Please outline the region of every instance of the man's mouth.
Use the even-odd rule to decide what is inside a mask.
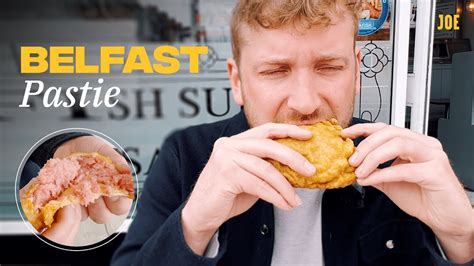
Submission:
[[[317,113],[305,115],[299,114],[290,113],[285,115],[279,116],[274,120],[275,122],[280,123],[291,124],[300,126],[305,125],[312,125],[323,121],[327,121],[333,118],[337,119],[335,115],[331,114],[320,114],[322,113],[317,114]]]
[[[291,124],[300,125],[312,125],[320,122],[327,121],[328,121],[333,118],[338,119],[334,116],[327,116],[323,117],[312,117],[305,119],[297,119],[290,121]]]
[[[315,124],[319,122],[320,122],[325,120],[319,119],[317,120],[308,120],[300,121],[296,124],[299,125],[310,125]]]
[[[281,121],[276,123],[282,123],[296,125],[300,126],[307,125],[312,125],[323,121],[330,120],[328,119],[310,119],[312,120],[307,120],[289,121]]]

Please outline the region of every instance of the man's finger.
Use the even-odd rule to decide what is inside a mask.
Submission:
[[[242,152],[250,154],[262,158],[269,158],[280,162],[288,166],[297,172],[305,176],[310,176],[314,174],[316,170],[314,166],[302,155],[294,150],[284,145],[272,140],[268,139],[232,139],[232,147]]]
[[[112,215],[112,214],[107,207],[103,199],[103,197],[100,197],[97,199],[92,203],[88,206],[88,210],[89,216],[95,223],[102,224],[106,223]]]
[[[349,163],[353,166],[357,167],[364,159],[367,154],[381,145],[396,137],[398,137],[415,141],[414,145],[422,145],[430,148],[441,149],[441,144],[436,139],[413,132],[407,129],[395,127],[377,123],[378,124],[363,124],[353,125],[354,129],[350,128],[351,132],[347,133],[343,131],[343,136],[350,137],[367,136],[357,147],[355,152],[349,159]],[[362,126],[355,127],[359,125]],[[374,125],[373,127],[369,125]]]
[[[281,138],[287,138],[287,137],[300,140],[306,140],[311,138],[312,134],[310,131],[306,130],[295,125],[279,123],[268,123],[261,126],[253,128],[234,136],[234,138],[268,138],[272,139]]]
[[[364,178],[376,170],[379,165],[396,158],[399,158],[406,161],[419,163],[420,162],[425,162],[433,158],[431,151],[434,150],[419,143],[407,138],[395,137],[382,144],[379,146],[370,147],[366,146],[359,152],[360,160],[362,160],[355,172],[358,178]],[[368,150],[369,148],[374,150]]]
[[[105,203],[107,207],[110,212],[116,215],[123,215],[128,213],[130,209],[132,203],[132,199],[129,198],[124,196],[117,196],[107,197],[103,197]]]
[[[67,205],[59,210],[55,215],[55,221],[49,229],[42,233],[42,235],[52,241],[60,244],[69,246],[73,245],[75,237],[79,229],[81,218],[81,207],[78,205]]]
[[[258,157],[242,153],[239,153],[234,160],[240,167],[266,182],[271,186],[289,203],[294,207],[301,205],[301,200],[297,194],[295,190],[282,174],[270,163]]]
[[[130,173],[130,169],[127,164],[127,162],[123,156],[113,149],[113,147],[104,143],[98,148],[97,152],[110,158],[116,165],[116,169],[121,173]]]
[[[383,123],[359,123],[346,128],[342,130],[341,135],[343,137],[354,138],[361,137],[366,137],[388,126],[387,124]]]
[[[130,168],[128,167],[126,159],[111,146],[107,142],[100,138],[93,136],[84,136],[75,138],[64,143],[58,148],[54,154],[54,158],[64,158],[74,153],[81,152],[97,152],[103,155],[109,157],[113,161],[116,166],[116,169],[121,173],[131,173]]]
[[[240,187],[243,193],[251,194],[274,205],[279,208],[284,210],[288,210],[292,209],[291,205],[273,188],[267,183],[263,180],[248,172],[242,169],[235,175],[239,178],[234,179],[237,183],[236,185]]]
[[[127,165],[120,164],[116,164],[115,166],[119,173],[124,174],[131,174],[131,170],[129,166]]]
[[[381,123],[362,123],[351,126],[345,129],[341,132],[341,136],[344,137],[354,138],[361,137],[369,137],[373,135],[377,135],[383,132],[385,133],[381,135],[389,135],[405,137],[418,141],[429,147],[438,149],[442,151],[442,146],[440,142],[435,138],[424,135],[407,129]]]
[[[415,183],[421,186],[429,186],[429,182],[426,180],[428,177],[423,169],[429,169],[429,166],[427,162],[422,163],[417,163],[401,164],[393,166],[388,167],[383,169],[377,169],[365,178],[361,179],[362,178],[357,179],[358,183],[363,186],[373,186],[379,184],[385,183],[402,182]]]

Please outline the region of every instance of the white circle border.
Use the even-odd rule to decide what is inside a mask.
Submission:
[[[117,230],[102,241],[107,240],[101,244],[93,247],[94,244],[86,245],[86,247],[92,245],[92,247],[80,249],[80,246],[75,249],[70,249],[54,245],[54,241],[49,240],[51,243],[42,238],[38,232],[24,216],[18,200],[20,170],[23,170],[26,161],[34,151],[40,145],[49,139],[64,133],[80,132],[93,134],[102,137],[108,141],[111,141],[114,146],[119,148],[123,153],[130,164],[134,175],[135,189],[135,196],[134,203],[132,206],[132,211],[126,216],[131,218],[135,212],[138,200],[139,190],[138,177],[133,163],[130,157],[123,147],[110,137],[98,131],[87,128],[65,128],[50,133],[38,140],[27,152],[22,159],[18,168],[15,180],[15,200],[18,211],[23,221],[29,230],[39,239],[45,243],[53,247],[61,250],[79,252],[92,250],[101,247],[115,239],[119,234],[124,232],[126,226],[126,220],[123,221],[117,232]],[[106,239],[110,237],[110,239]]]

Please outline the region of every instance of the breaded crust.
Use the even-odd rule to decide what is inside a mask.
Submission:
[[[274,160],[269,160],[276,169],[277,169],[285,176],[292,186],[299,188],[321,188],[328,189],[345,187],[353,183],[356,178],[353,167],[349,165],[348,159],[353,153],[355,149],[352,140],[348,138],[342,138],[339,133],[343,130],[335,118],[330,120],[307,126],[300,126],[314,133],[311,138],[303,141],[289,138],[281,139],[277,139],[276,141],[293,149],[301,154],[316,167],[316,173],[310,177],[303,176],[294,171],[289,167]]]

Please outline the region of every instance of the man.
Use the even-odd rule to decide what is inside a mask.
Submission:
[[[359,90],[360,53],[355,43],[360,5],[340,1],[281,1],[248,0],[237,2],[231,22],[233,58],[227,61],[229,77],[235,102],[243,107],[243,111],[230,119],[211,124],[196,126],[172,134],[163,145],[158,159],[151,168],[138,204],[137,215],[130,227],[123,243],[114,256],[112,265],[215,265],[290,265],[294,264],[327,265],[447,265],[453,263],[469,263],[473,256],[473,210],[438,140],[381,123],[371,124],[352,118],[354,97]],[[299,154],[272,140],[280,138],[308,139],[311,134],[295,125],[310,124],[335,117],[345,129],[343,134],[360,142],[349,162],[356,167],[357,185],[331,191],[294,189],[281,174],[264,159],[277,160],[304,175],[312,175],[316,170]],[[387,168],[377,169],[378,165],[394,160]]]

